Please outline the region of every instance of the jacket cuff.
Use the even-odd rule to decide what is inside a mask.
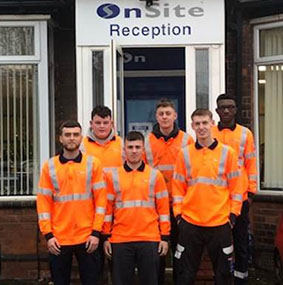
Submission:
[[[53,234],[51,231],[50,233],[48,233],[44,235],[46,240],[47,241],[55,236]]]
[[[255,195],[254,193],[250,192],[248,192],[248,197],[249,199],[253,199]]]
[[[229,220],[232,226],[234,226],[236,222],[236,217],[237,217],[234,213],[230,213]]]
[[[168,242],[170,238],[170,236],[168,235],[161,235],[161,240],[164,241]]]
[[[111,236],[111,234],[101,234],[101,238],[102,242],[104,242],[108,240]]]
[[[100,238],[100,232],[95,230],[93,230],[91,234],[91,236],[96,236],[94,237]]]

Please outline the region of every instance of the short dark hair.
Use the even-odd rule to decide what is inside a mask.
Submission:
[[[221,94],[217,97],[216,101],[217,103],[217,105],[219,101],[224,100],[232,100],[236,103],[234,104],[238,103],[236,102],[236,98],[234,96],[227,94],[223,93],[225,94]]]
[[[213,115],[211,111],[207,109],[196,109],[191,115],[191,117],[192,121],[194,117],[197,116],[209,116],[211,120],[212,118],[213,120]]]
[[[64,128],[70,128],[79,127],[81,130],[82,128],[79,122],[74,120],[67,120],[65,121],[60,125],[59,130],[59,134],[62,135],[63,129]]]
[[[161,107],[170,107],[174,109],[175,110],[176,110],[175,107],[174,103],[169,99],[167,98],[163,98],[161,99],[160,100],[156,105],[156,110]]]
[[[142,133],[137,131],[129,131],[126,136],[125,139],[125,141],[133,141],[140,140],[144,142],[144,137]]]
[[[102,118],[105,118],[109,116],[111,119],[111,110],[106,106],[99,105],[97,106],[92,110],[91,114],[91,118],[92,120],[94,116],[97,115]]]

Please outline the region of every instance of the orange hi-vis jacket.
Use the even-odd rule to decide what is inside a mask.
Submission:
[[[251,131],[247,128],[238,124],[235,124],[235,127],[231,129],[227,128],[222,128],[219,126],[214,126],[212,134],[216,139],[224,144],[231,146],[236,152],[238,157],[238,167],[242,173],[241,177],[242,179],[242,183],[243,201],[247,200],[249,193],[255,194],[257,189],[257,174],[256,157],[256,153],[253,135]]]
[[[125,163],[124,165],[111,172],[106,173],[107,195],[108,200],[104,226],[103,227],[103,235],[110,236],[109,241],[113,243],[148,241],[153,241],[168,240],[170,229],[169,201],[165,182],[161,173],[157,170],[143,163],[137,170],[133,170]]]
[[[106,209],[107,199],[107,195],[101,164],[97,158],[82,153],[74,160],[67,160],[62,154],[51,158],[43,166],[40,178],[37,196],[37,208],[40,230],[47,239],[55,237],[61,245],[73,245],[86,242],[90,235],[98,236],[102,229]]]
[[[179,130],[178,135],[174,137],[169,138],[166,142],[163,137],[156,138],[155,134],[151,133],[146,137],[145,142],[145,148],[144,159],[146,163],[155,168],[161,171],[165,180],[169,194],[171,200],[171,191],[172,187],[171,186],[173,175],[174,168],[178,153],[179,153],[180,149],[194,142],[191,136],[183,131]]]
[[[231,147],[221,144],[215,140],[211,146],[207,147],[202,147],[198,142],[182,149],[179,153],[174,172],[174,177],[172,182],[173,208],[174,216],[177,217],[180,215],[188,222],[195,225],[207,227],[219,226],[228,222],[230,214],[235,214],[237,217],[240,213],[242,202],[242,195],[239,183],[240,181],[239,177],[240,173],[237,167],[237,159],[235,151]]]
[[[104,172],[110,171],[114,168],[121,166],[123,163],[123,158],[124,154],[123,147],[123,140],[117,135],[113,134],[110,139],[103,142],[98,141],[93,135],[92,131],[89,129],[88,135],[84,137],[80,149],[90,155],[97,157],[101,161]]]

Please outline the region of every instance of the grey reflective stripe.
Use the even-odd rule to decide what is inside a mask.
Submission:
[[[92,193],[86,193],[84,194],[74,194],[59,196],[54,196],[53,198],[55,202],[62,202],[75,201],[88,200],[92,198]]]
[[[174,170],[174,165],[169,165],[171,164],[167,165],[159,165],[154,167],[161,171],[170,171]]]
[[[115,198],[116,197],[112,194],[107,194],[107,198],[109,201],[113,201]]]
[[[227,158],[228,148],[227,146],[223,145],[221,155],[220,161],[219,163],[218,176],[221,180],[221,178],[225,172],[225,163]]]
[[[160,221],[162,222],[166,221],[170,221],[170,216],[168,215],[160,215],[159,218]]]
[[[147,162],[149,165],[153,166],[153,156],[150,144],[149,136],[148,135],[145,139],[145,150]]]
[[[234,250],[234,249],[233,245],[226,247],[222,249],[225,254],[228,255],[232,254]]]
[[[247,136],[248,131],[247,128],[243,127],[242,128],[242,132],[240,142],[239,151],[238,164],[239,166],[243,166],[244,164],[243,158],[244,156],[244,152]]]
[[[241,202],[242,200],[242,195],[240,194],[235,194],[231,195],[232,200],[239,201]]]
[[[56,192],[59,192],[59,187],[57,178],[55,169],[54,160],[56,158],[53,158],[49,159],[48,163],[50,176],[51,180]]]
[[[168,191],[166,190],[161,192],[156,193],[156,198],[159,199],[163,198],[168,197]]]
[[[105,172],[113,172],[113,170],[114,170],[118,167],[104,167],[103,170]]]
[[[178,180],[182,182],[186,182],[186,180],[184,176],[180,174],[176,173],[174,173],[173,178],[176,180]]]
[[[96,208],[95,212],[99,214],[105,214],[106,209],[103,207],[96,207]]]
[[[86,180],[86,184],[87,190],[85,190],[89,193],[91,193],[91,182],[92,178],[93,164],[93,157],[91,156],[87,156],[87,163]]]
[[[117,202],[121,202],[122,200],[122,196],[120,188],[119,178],[118,171],[117,169],[114,169],[112,173],[113,183],[113,187],[116,194],[116,198]]]
[[[244,272],[239,272],[241,271],[234,270],[234,277],[241,278],[239,279],[244,279],[248,278],[248,271]]]
[[[149,185],[149,197],[150,199],[154,199],[154,190],[156,182],[157,174],[157,170],[152,168],[150,172]]]
[[[106,185],[104,181],[100,181],[102,182],[97,182],[93,184],[93,189],[96,190],[103,188],[107,187],[106,186]]]
[[[53,194],[51,189],[39,188],[37,192],[39,194],[46,195],[47,196],[51,196],[51,198]]]
[[[116,202],[116,208],[126,208],[137,207],[141,207],[154,208],[155,206],[155,205],[154,201],[150,200],[151,201],[141,200],[130,200],[132,201]]]
[[[256,152],[252,152],[245,155],[246,160],[247,159],[250,159],[256,157]]]
[[[188,145],[189,135],[186,133],[184,133],[181,144],[181,148],[186,147],[184,146]]]
[[[104,222],[112,222],[112,215],[105,215],[104,220]]]
[[[248,175],[249,180],[257,180],[257,175]]]
[[[237,177],[241,176],[240,175],[240,171],[233,171],[235,172],[231,172],[227,174],[227,178],[230,179]]]
[[[187,176],[189,178],[191,178],[191,171],[190,160],[188,148],[187,147],[183,149],[183,153],[186,170]]]
[[[83,141],[80,146],[80,150],[83,152],[86,152],[86,149]]]
[[[192,186],[198,184],[198,183],[209,184],[219,186],[227,186],[227,181],[219,178],[217,179],[210,178],[206,177],[197,177],[197,178],[189,180],[188,182],[188,186]]]
[[[42,213],[38,214],[38,219],[41,220],[47,220],[51,218],[51,217],[50,213]]]
[[[120,140],[121,144],[121,151],[122,161],[123,163],[126,159],[125,153],[124,150],[124,144],[123,139]]]
[[[183,197],[181,196],[174,196],[172,197],[173,203],[179,203],[183,201]]]

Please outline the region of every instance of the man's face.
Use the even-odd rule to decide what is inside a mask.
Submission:
[[[69,151],[74,151],[78,149],[79,149],[82,139],[81,129],[78,127],[72,127],[68,128],[63,128],[62,133],[59,138],[60,143],[61,143],[63,148]]]
[[[97,115],[96,114],[90,122],[91,128],[96,138],[97,137],[99,139],[106,139],[110,133],[110,132],[112,128],[112,121],[110,116],[103,118]]]
[[[128,162],[133,164],[138,163],[142,160],[142,156],[144,149],[144,144],[142,140],[128,141],[126,139],[124,149],[125,151],[126,159]]]
[[[211,129],[214,124],[214,121],[207,115],[203,115],[205,116],[194,116],[192,120],[192,129],[195,131],[197,139],[206,139],[210,137],[211,135]]]
[[[225,99],[218,101],[217,106],[216,112],[217,112],[220,118],[220,121],[224,123],[231,123],[235,118],[237,110],[236,104],[234,100],[230,99]]]
[[[173,127],[174,123],[177,118],[177,114],[175,110],[171,107],[159,107],[156,111],[156,119],[159,124],[161,129],[165,129]]]

